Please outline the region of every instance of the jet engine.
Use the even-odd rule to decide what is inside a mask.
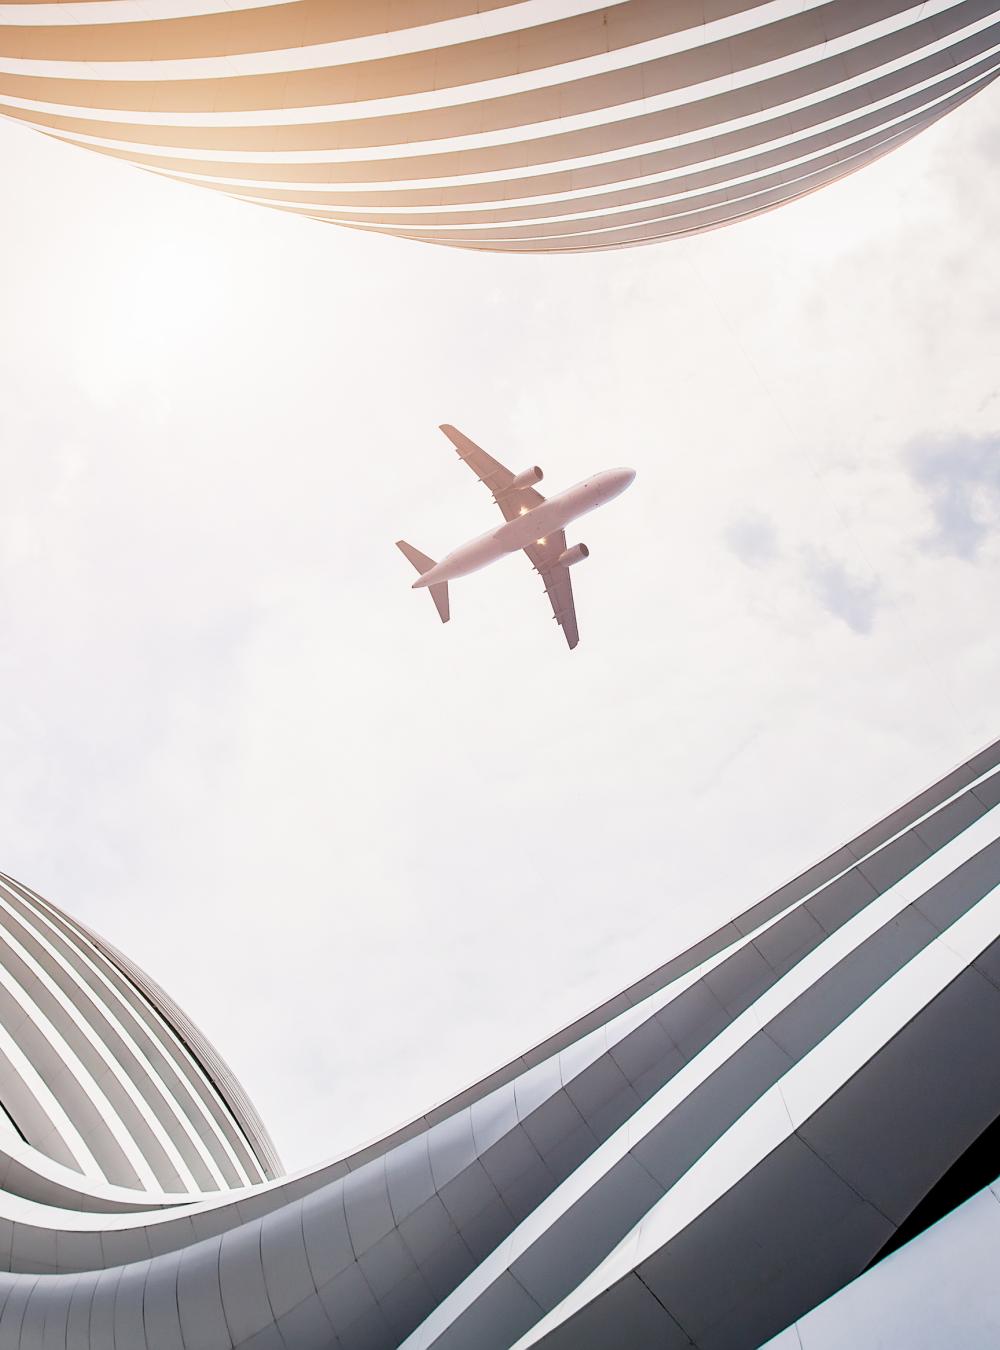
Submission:
[[[522,471],[515,476],[510,486],[514,489],[521,489],[528,488],[542,481],[543,477],[543,470],[537,465],[528,468]]]
[[[582,543],[578,543],[564,551],[559,557],[557,561],[559,565],[567,567],[571,566],[585,559],[589,556],[589,550],[586,545]]]

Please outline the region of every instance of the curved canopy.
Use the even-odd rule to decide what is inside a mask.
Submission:
[[[768,210],[844,175],[901,143],[988,84],[1000,69],[1000,4],[995,0],[765,0],[619,0],[409,0],[405,6],[378,0],[79,0],[75,3],[0,3],[0,111],[58,137],[178,178],[324,221],[454,246],[515,252],[578,251],[646,243],[712,228]]]

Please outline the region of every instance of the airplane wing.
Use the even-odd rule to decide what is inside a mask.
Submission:
[[[542,579],[556,620],[562,628],[570,650],[578,644],[579,636],[569,567],[558,565],[558,559],[566,549],[565,532],[560,531],[549,535],[545,541],[533,544],[524,550]]]
[[[545,498],[532,487],[516,488],[511,487],[515,475],[453,426],[444,423],[440,428],[451,441],[460,456],[492,493],[505,518],[509,520],[522,513],[522,508],[529,509],[543,502]]]
[[[491,491],[505,518],[510,521],[523,511],[543,503],[545,499],[535,488],[512,488],[515,475],[453,426],[444,423],[440,428],[451,441],[460,456]],[[524,551],[541,577],[556,619],[562,628],[569,647],[574,648],[579,640],[574,600],[569,568],[558,564],[558,559],[566,549],[565,533],[559,530],[544,541],[530,545]]]

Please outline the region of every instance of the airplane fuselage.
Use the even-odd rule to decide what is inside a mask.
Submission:
[[[551,534],[563,529],[574,520],[611,500],[625,490],[636,476],[632,469],[620,468],[600,472],[527,510],[518,516],[458,547],[413,582],[413,588],[432,586],[470,574],[509,554],[544,540]]]

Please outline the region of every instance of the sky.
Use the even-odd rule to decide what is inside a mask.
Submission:
[[[615,993],[843,842],[1000,734],[1000,253],[1000,89],[992,88],[880,163],[768,216],[690,240],[582,257],[489,256],[343,230],[187,187],[0,121],[0,629],[0,867],[89,924],[149,971],[193,1017],[242,1079],[291,1170],[335,1156],[427,1109]],[[514,470],[540,463],[549,492],[618,464],[638,470],[632,489],[569,533],[592,553],[573,573],[582,644],[569,653],[527,561],[516,556],[452,585],[452,622],[444,629],[392,542],[402,537],[435,558],[500,520],[491,501],[436,427],[452,422]]]

